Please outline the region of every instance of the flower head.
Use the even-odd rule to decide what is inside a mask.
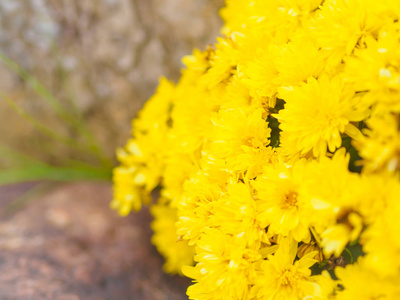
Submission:
[[[311,252],[305,255],[299,261],[294,261],[296,256],[297,248],[297,243],[288,239],[282,239],[278,249],[274,255],[270,255],[267,260],[261,262],[257,271],[257,275],[254,286],[252,290],[252,294],[257,299],[284,300],[295,300],[299,299],[325,297],[332,291],[333,285],[325,282],[331,282],[330,278],[322,275],[312,277],[310,267],[318,261],[313,258],[317,252]]]
[[[310,154],[316,157],[324,156],[328,150],[332,152],[339,148],[342,141],[341,134],[345,132],[346,128],[350,121],[355,121],[363,119],[363,114],[357,112],[353,98],[353,93],[345,88],[342,79],[338,77],[331,79],[327,76],[323,76],[318,80],[312,77],[308,79],[306,83],[300,86],[295,86],[279,89],[279,95],[286,103],[284,109],[280,110],[276,117],[280,122],[282,151],[289,156],[293,156],[297,155],[304,156]]]

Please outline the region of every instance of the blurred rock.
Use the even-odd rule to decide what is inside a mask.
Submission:
[[[161,270],[162,260],[150,242],[151,232],[149,224],[151,217],[146,209],[137,214],[133,214],[123,219],[108,208],[112,190],[108,184],[82,183],[59,186],[43,196],[35,199],[12,214],[5,214],[5,207],[17,196],[33,186],[28,184],[0,188],[0,299],[5,300],[45,299],[86,300],[110,299],[171,300],[187,299],[185,292],[190,280],[186,278],[163,274]]]
[[[70,110],[83,117],[94,132],[101,145],[111,158],[114,154],[114,149],[125,144],[130,132],[130,122],[146,99],[152,95],[161,75],[173,80],[178,80],[182,56],[191,53],[193,48],[205,48],[209,43],[213,43],[221,25],[218,11],[224,0],[90,0],[70,1],[50,0],[0,0],[0,51],[16,62],[33,75]],[[0,101],[0,144],[5,144],[45,160],[56,161],[63,157],[82,158],[81,154],[53,144],[9,108],[4,101]],[[6,94],[22,108],[56,131],[78,138],[75,132],[66,126],[42,100],[13,72],[0,63],[0,90]]]

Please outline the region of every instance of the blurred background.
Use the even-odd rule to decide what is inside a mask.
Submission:
[[[130,133],[130,122],[146,99],[152,95],[161,75],[176,81],[179,77],[182,57],[191,53],[193,48],[205,48],[208,43],[213,43],[221,24],[217,10],[224,4],[222,0],[201,0],[195,1],[173,0],[0,0],[0,51],[34,77],[69,111],[83,118],[90,128],[108,157],[113,157],[116,145],[124,145]],[[43,150],[54,146],[50,140],[21,119],[5,101],[0,101],[0,118],[4,126],[0,126],[0,138],[2,143],[45,160],[57,161],[64,156],[76,156],[77,152],[59,148],[57,153],[49,153]],[[75,132],[63,122],[37,93],[15,72],[2,63],[0,67],[1,91],[25,111],[58,132],[74,137]]]
[[[182,68],[181,59],[195,48],[203,49],[215,40],[222,23],[217,13],[224,0],[0,0],[0,238],[0,299],[181,299],[185,299],[186,280],[161,274],[162,261],[150,244],[149,214],[146,210],[123,220],[107,208],[112,196],[110,179],[111,169],[115,164],[114,149],[123,146],[130,135],[131,121],[146,100],[153,94],[160,76],[176,81]],[[105,182],[87,182],[88,178],[105,180]],[[64,181],[75,181],[65,186]]]

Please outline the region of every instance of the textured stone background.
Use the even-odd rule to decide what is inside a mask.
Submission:
[[[116,145],[124,145],[130,133],[130,121],[147,98],[152,95],[161,75],[176,81],[179,77],[182,56],[190,54],[193,48],[205,48],[209,43],[213,43],[221,25],[217,10],[223,5],[223,0],[53,0],[0,0],[0,51],[16,62],[34,76],[68,108],[77,112],[87,121],[109,156],[113,156]],[[55,146],[31,127],[7,106],[4,101],[0,101],[0,122],[8,126],[0,126],[0,144],[6,144],[40,158],[57,160],[62,155],[76,155],[66,149]],[[22,108],[54,129],[72,134],[41,99],[13,72],[0,63],[0,90],[5,93]]]
[[[224,0],[0,0],[0,52],[11,58],[36,78],[71,111],[85,119],[109,157],[113,157],[115,148],[124,144],[130,133],[130,122],[144,102],[153,93],[161,74],[175,81],[179,76],[182,56],[190,53],[194,47],[203,48],[214,41],[221,23],[217,13]],[[186,299],[185,290],[189,282],[186,278],[168,276],[161,272],[162,260],[150,243],[151,230],[149,224],[151,218],[147,210],[122,219],[107,207],[112,196],[110,184],[84,183],[62,185],[25,183],[0,188],[0,300],[51,299],[69,300],[126,299],[173,300]],[[65,157],[83,160],[87,158],[49,140],[8,107],[0,96],[0,147],[6,146],[32,156],[54,163]],[[21,108],[53,129],[77,139],[81,138],[58,118],[45,102],[14,73],[0,63],[0,91],[5,94]],[[26,196],[25,192],[32,193],[32,188],[39,188],[40,194]],[[8,156],[0,155],[0,166],[7,163]]]

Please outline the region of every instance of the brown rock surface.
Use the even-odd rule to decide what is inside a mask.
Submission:
[[[28,184],[0,187],[0,299],[5,300],[45,299],[76,300],[114,299],[121,300],[127,299],[172,300],[187,299],[185,292],[189,279],[163,274],[161,270],[162,260],[150,242],[151,232],[149,225],[151,218],[147,209],[124,218],[120,217],[108,207],[111,196],[110,184],[100,183],[80,183],[56,186],[42,196],[33,198],[25,205],[12,212],[6,209],[15,198],[30,189],[34,184]]]

